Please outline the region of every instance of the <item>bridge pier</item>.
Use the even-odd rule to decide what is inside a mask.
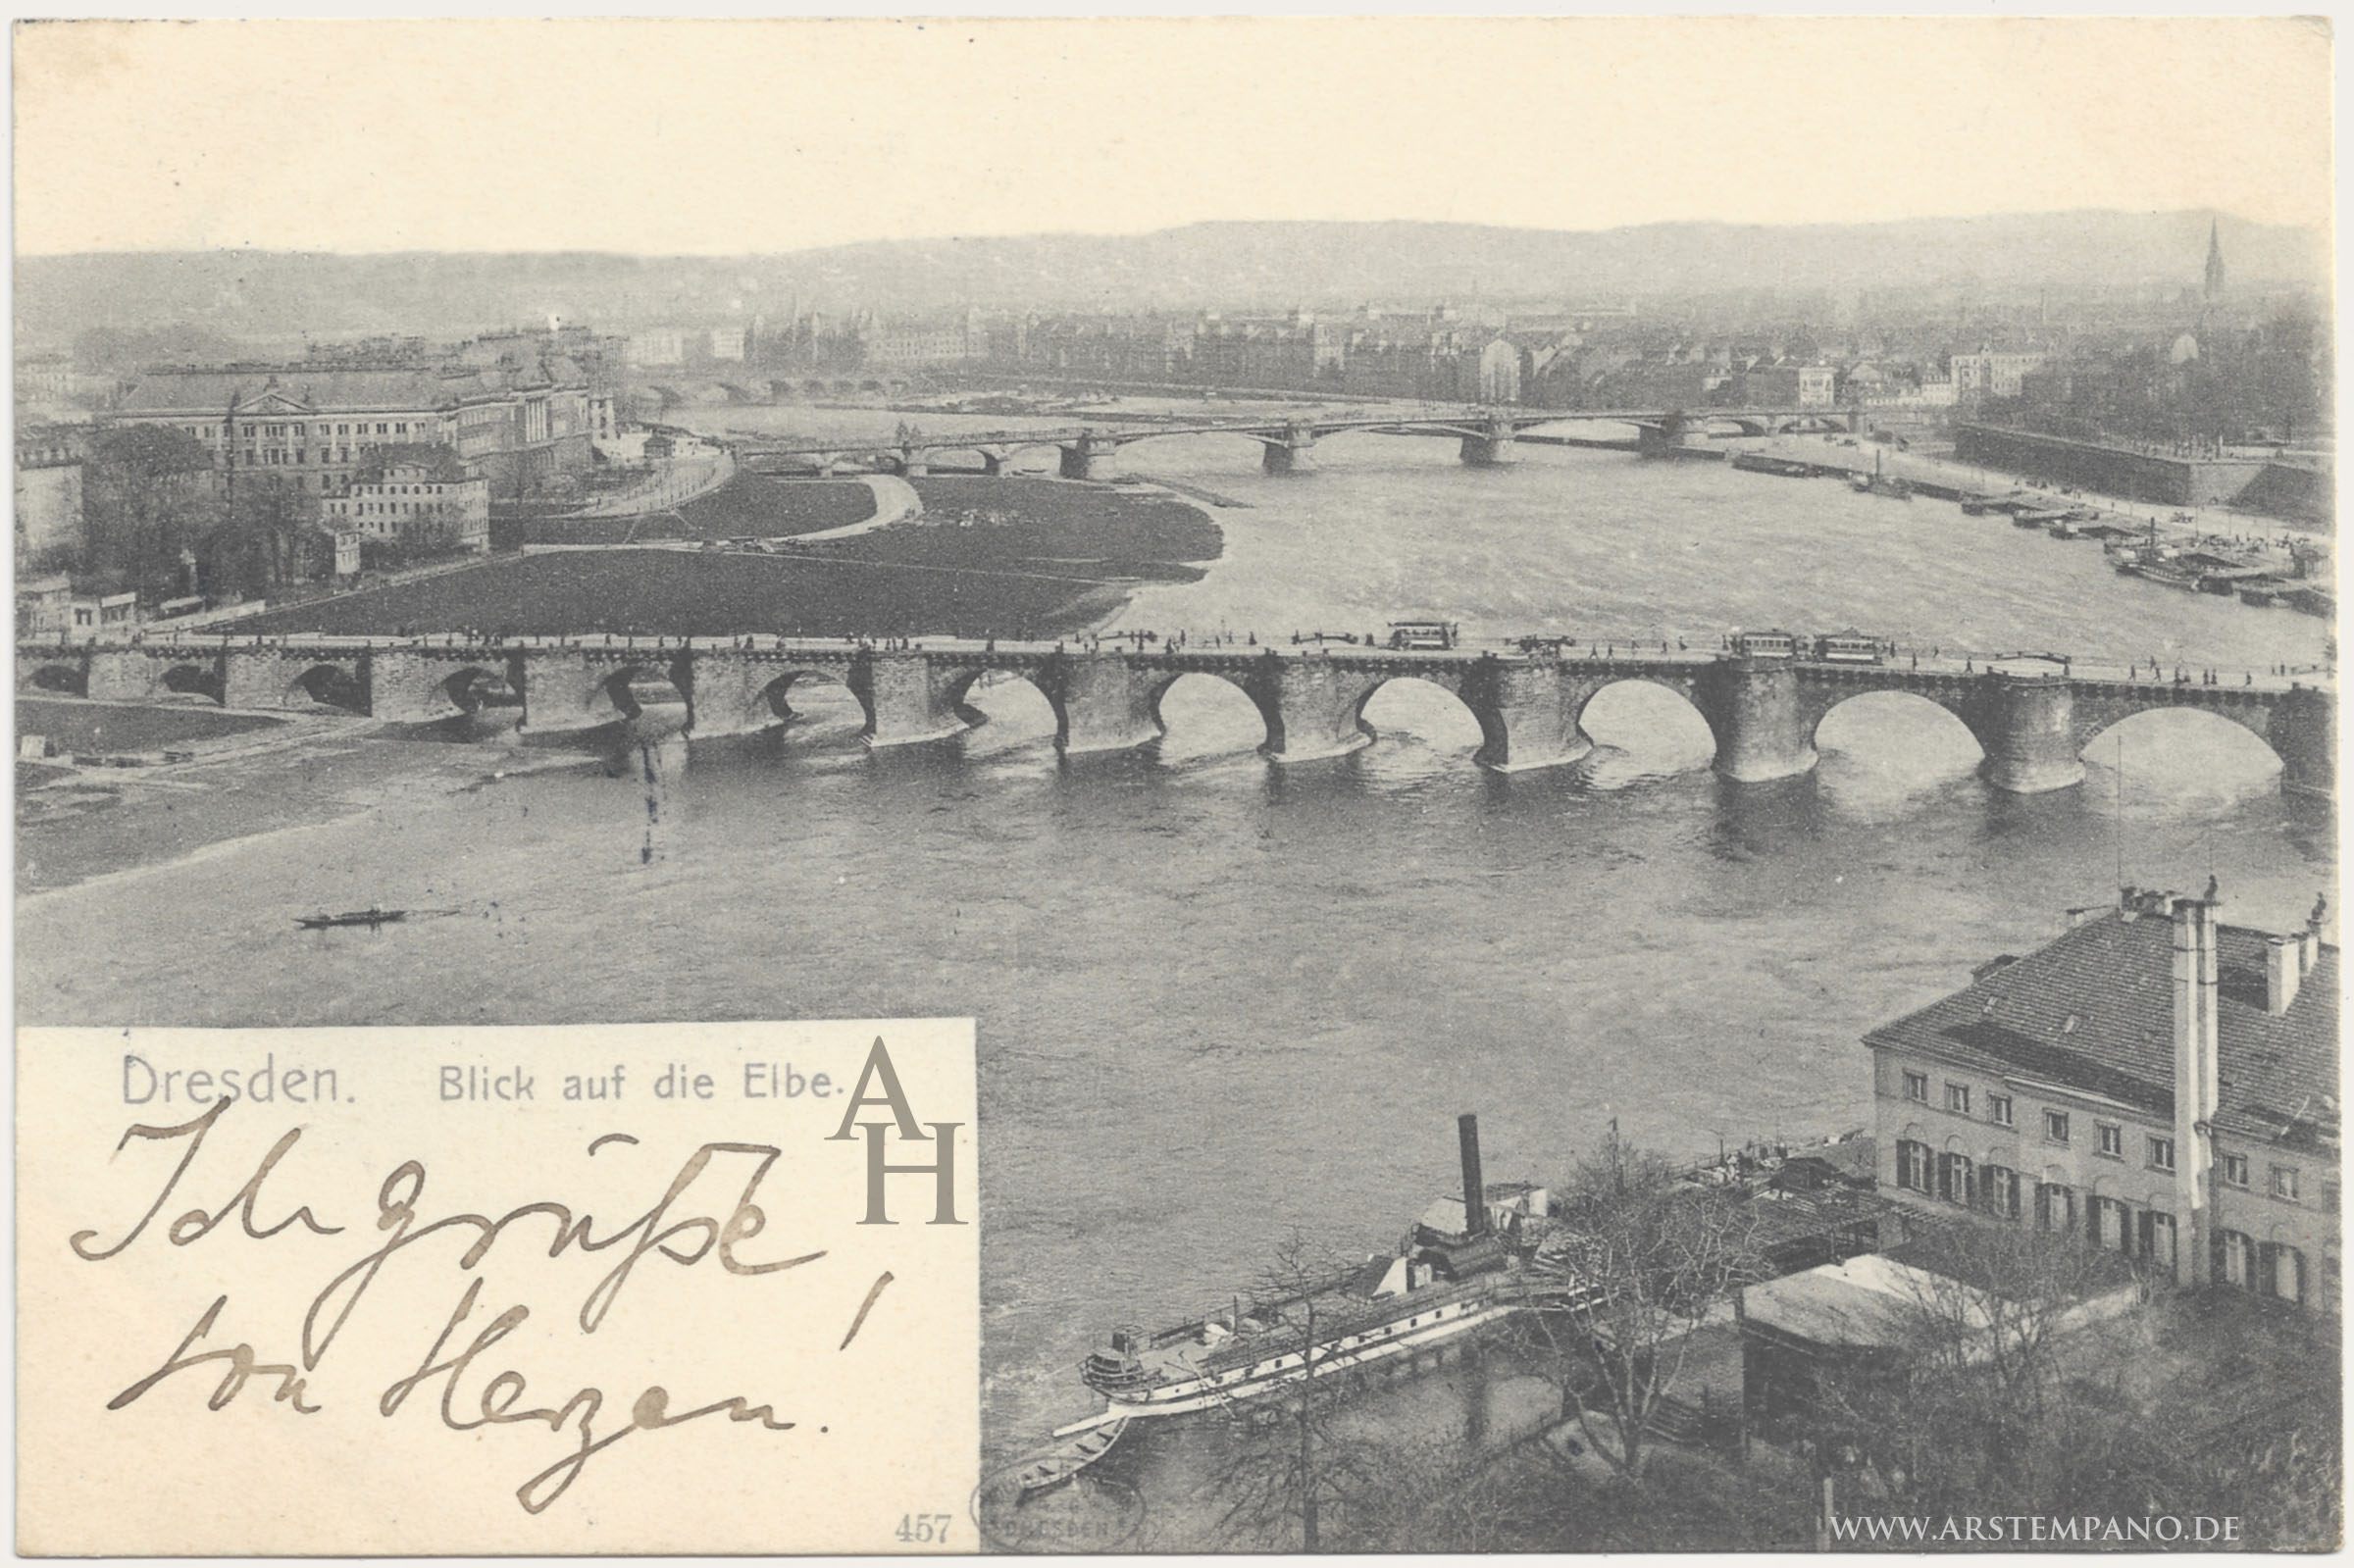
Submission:
[[[1464,676],[1459,694],[1481,724],[1484,741],[1473,760],[1493,772],[1511,773],[1574,764],[1592,751],[1592,742],[1577,723],[1586,701],[1612,678],[1577,677],[1557,661],[1508,665],[1491,659],[1474,666]]]
[[[988,477],[1002,477],[1009,454],[1004,452],[980,449],[984,473]]]
[[[407,649],[372,649],[364,656],[361,673],[369,716],[384,722],[411,725],[434,724],[462,712],[442,683],[455,672],[441,670],[440,662]]]
[[[1243,684],[1267,724],[1267,739],[1259,749],[1269,760],[1286,765],[1336,757],[1360,749],[1371,742],[1374,733],[1361,718],[1362,705],[1380,683],[1359,672],[1338,668],[1329,656],[1316,653],[1294,659],[1279,659],[1270,649]]]
[[[1465,435],[1460,438],[1458,449],[1459,460],[1464,466],[1479,467],[1507,466],[1517,461],[1513,429],[1507,425],[1492,428],[1486,435]]]
[[[1990,672],[1982,677],[1981,724],[1974,726],[1984,754],[1980,775],[1992,786],[2013,793],[2031,794],[2067,788],[2080,784],[2084,776],[2074,713],[2074,694],[2069,681]]]
[[[1714,732],[1717,748],[1714,766],[1717,774],[1741,783],[1757,783],[1802,775],[1814,769],[1818,759],[1811,740],[1815,726],[1793,663],[1783,658],[1723,658],[1706,669],[1695,683],[1695,704]]]
[[[902,448],[899,454],[896,465],[898,476],[904,478],[928,477],[930,471],[930,451],[911,448]]]
[[[1098,478],[1097,464],[1117,450],[1118,443],[1096,436],[1091,432],[1082,435],[1076,442],[1059,446],[1058,476],[1067,480],[1093,480]]]
[[[1053,655],[1034,679],[1054,708],[1058,722],[1057,746],[1066,755],[1128,750],[1156,740],[1165,733],[1155,714],[1158,690],[1174,679],[1133,663],[1126,655],[1104,652]]]
[[[570,648],[536,652],[527,667],[520,733],[527,735],[584,732],[611,725],[626,717],[604,692],[603,683],[618,671],[592,660],[585,649]],[[441,701],[436,718],[458,711],[439,683],[457,670],[443,667],[441,661],[420,661],[426,664],[426,679]]]
[[[770,687],[784,675],[775,662],[737,650],[693,650],[684,662],[691,735],[707,739],[757,733],[783,725],[784,717],[770,699]]]
[[[2281,787],[2288,793],[2328,799],[2334,799],[2334,766],[2336,746],[2336,707],[2333,693],[2299,686],[2277,703],[2269,728],[2269,742],[2283,762]]]
[[[970,683],[953,671],[938,669],[931,658],[921,651],[869,652],[850,667],[848,683],[868,711],[865,737],[870,747],[915,744],[949,738],[972,727],[982,716],[955,701],[957,686]]]
[[[1638,422],[1638,452],[1645,457],[1674,457],[1681,453],[1708,450],[1707,422],[1676,410],[1656,423]]]
[[[1315,441],[1313,430],[1306,427],[1296,423],[1287,426],[1281,438],[1264,438],[1262,444],[1262,470],[1268,475],[1291,475],[1308,472],[1314,467],[1311,454]]]
[[[136,650],[91,650],[86,655],[86,695],[92,699],[126,701],[147,700],[156,696],[160,689],[166,662]],[[212,663],[212,657],[198,652],[182,663]]]

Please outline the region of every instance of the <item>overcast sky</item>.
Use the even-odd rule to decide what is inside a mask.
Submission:
[[[864,239],[1069,230],[1130,232],[1212,219],[1424,219],[1582,229],[1671,220],[1858,222],[2006,211],[2217,208],[2264,223],[2328,224],[2328,41],[2321,24],[2276,21],[1809,21],[1752,18],[1697,21],[629,22],[22,24],[15,36],[17,243],[21,253],[241,246],[356,251],[592,249],[658,254],[775,252]]]

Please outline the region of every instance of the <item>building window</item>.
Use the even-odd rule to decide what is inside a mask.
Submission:
[[[2174,1140],[2170,1138],[2149,1137],[2147,1140],[2149,1166],[2157,1170],[2171,1172],[2175,1169],[2175,1153]]]
[[[2140,1216],[2140,1252],[2146,1259],[2164,1268],[2173,1269],[2176,1261],[2176,1228],[2174,1216],[2159,1210],[2146,1210]]]
[[[2297,1247],[2283,1243],[2267,1243],[2259,1247],[2260,1284],[2265,1292],[2284,1301],[2303,1302],[2306,1292],[2305,1257]]]
[[[1969,1115],[1970,1107],[1970,1090],[1968,1086],[1949,1082],[1944,1087],[1946,1110],[1961,1115]]]
[[[2276,1165],[2271,1167],[2270,1194],[2276,1198],[2292,1202],[2299,1201],[2299,1168]]]
[[[1970,1206],[1972,1163],[1967,1155],[1950,1152],[1940,1156],[1937,1172],[1937,1195],[1944,1200],[1964,1207]]]
[[[2130,1251],[2132,1236],[2127,1205],[2117,1199],[2104,1196],[2092,1196],[2087,1201],[2088,1230],[2093,1244],[2104,1250]]]
[[[2062,1232],[2073,1229],[2074,1214],[2073,1190],[2064,1184],[2038,1183],[2036,1190],[2036,1223],[2040,1230]]]
[[[1987,1112],[1989,1120],[1997,1125],[2012,1126],[2014,1120],[2012,1096],[1991,1094],[1987,1098]]]
[[[2068,1112],[2047,1110],[2043,1114],[2044,1135],[2048,1142],[2065,1143],[2070,1142],[2070,1125]]]
[[[1925,1103],[1928,1098],[1928,1081],[1925,1073],[1908,1071],[1903,1074],[1904,1093],[1906,1099]]]
[[[1980,1168],[1977,1174],[1978,1206],[1993,1217],[2018,1221],[2021,1213],[2020,1177],[2017,1172],[2000,1166],[1988,1165]]]
[[[2122,1158],[2124,1149],[2123,1127],[2117,1124],[2097,1123],[2098,1151],[2102,1156]]]
[[[1899,1189],[1924,1192],[1929,1191],[1929,1149],[1925,1144],[1907,1139],[1899,1139],[1896,1146],[1896,1178]]]
[[[2221,1259],[2220,1275],[2225,1283],[2244,1289],[2252,1288],[2256,1285],[2255,1248],[2251,1239],[2241,1233],[2226,1231],[2219,1234],[2218,1248]]]

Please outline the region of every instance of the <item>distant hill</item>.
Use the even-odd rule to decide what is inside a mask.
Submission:
[[[1989,294],[2039,286],[2191,286],[2200,276],[2210,219],[2217,218],[2232,279],[2247,283],[2325,281],[2328,252],[2323,234],[2204,213],[2086,212],[1773,228],[1684,222],[1590,232],[1426,223],[1210,223],[1130,236],[1058,234],[872,242],[754,258],[658,258],[596,254],[101,253],[18,259],[16,310],[21,340],[57,347],[90,327],[131,331],[175,322],[249,339],[417,332],[439,337],[555,315],[615,328],[787,313],[793,305],[912,311],[958,306],[1062,308],[1337,306],[1352,303],[1652,297],[1746,290],[1970,288]]]

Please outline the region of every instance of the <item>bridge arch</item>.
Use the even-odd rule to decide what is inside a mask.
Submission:
[[[1623,754],[1637,775],[1677,773],[1711,766],[1723,745],[1715,723],[1690,685],[1642,675],[1630,675],[1605,681],[1585,695],[1573,717],[1576,728],[1597,744]]]
[[[651,663],[637,663],[597,672],[592,697],[600,697],[611,704],[620,720],[635,722],[649,716],[648,709],[675,709],[682,722],[688,710],[689,697],[668,667]]]
[[[25,688],[85,697],[88,689],[88,667],[80,662],[52,661],[20,667],[20,680]]]
[[[1402,718],[1436,721],[1428,732],[1413,724],[1393,722],[1393,727],[1421,736],[1440,749],[1472,737],[1458,727],[1460,719],[1467,719],[1478,733],[1473,756],[1502,757],[1510,754],[1510,734],[1503,713],[1491,704],[1469,700],[1455,683],[1417,674],[1404,672],[1379,678],[1356,698],[1353,715],[1357,727],[1369,733],[1379,734],[1379,728],[1368,721],[1367,711],[1387,693],[1393,694],[1392,707],[1407,706]],[[1416,688],[1443,692],[1450,701],[1443,706],[1429,701]],[[1454,736],[1444,733],[1451,728],[1458,729]]]
[[[2286,761],[2274,744],[2270,714],[2259,708],[2155,705],[2125,712],[2096,713],[2079,727],[2080,754],[2089,773],[2087,798],[2152,806],[2215,796],[2235,799],[2267,792],[2277,785]]]
[[[1069,733],[1069,714],[1061,694],[1048,683],[1042,683],[1033,671],[1011,668],[984,668],[971,671],[952,682],[945,693],[947,705],[972,730],[999,722],[1010,734],[1007,743],[1016,743],[1041,729],[1037,707],[1042,701],[1046,709],[1044,728],[1059,744]],[[974,703],[973,698],[978,690],[1004,712],[995,713]]]
[[[189,663],[177,663],[169,666],[160,673],[157,683],[163,690],[181,695],[201,695],[216,703],[225,702],[223,674],[217,666]]]
[[[461,713],[470,714],[482,708],[497,694],[510,689],[505,670],[470,664],[451,673],[435,683],[436,689]]]
[[[860,726],[871,730],[874,715],[868,699],[847,680],[847,671],[821,666],[793,667],[779,672],[761,688],[757,696],[782,725],[808,724],[828,718],[827,709],[841,710],[840,694],[845,694],[855,708]],[[803,705],[796,707],[793,699],[797,692],[803,694]]]
[[[1883,688],[1840,693],[1825,706],[1807,736],[1817,756],[1827,751],[1867,759],[1897,753],[1905,759],[1905,772],[1918,775],[1965,774],[1977,768],[1986,754],[1985,742],[1966,709],[1923,692]]]
[[[1168,675],[1154,683],[1149,691],[1148,710],[1155,727],[1162,733],[1161,753],[1164,758],[1183,755],[1206,756],[1242,750],[1280,751],[1285,736],[1280,707],[1245,680],[1223,671],[1187,671]]]
[[[366,684],[352,667],[325,661],[301,672],[288,682],[282,693],[283,700],[290,705],[299,698],[362,715],[370,711]]]

